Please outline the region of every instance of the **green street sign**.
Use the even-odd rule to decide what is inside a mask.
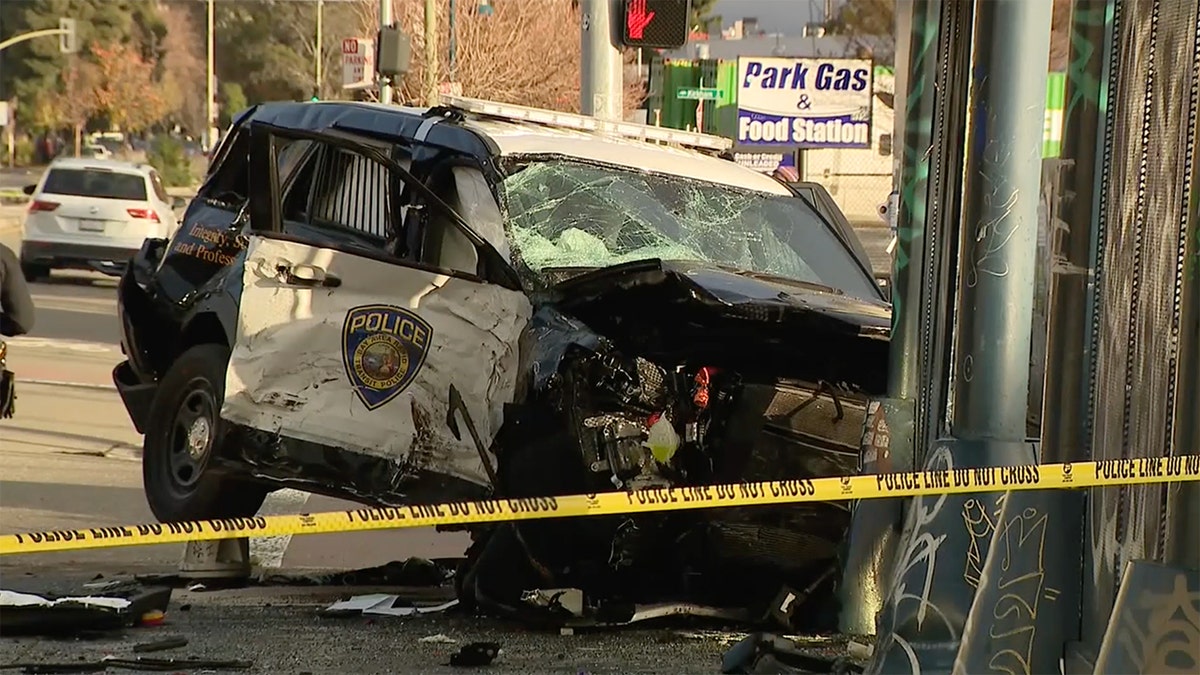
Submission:
[[[685,87],[677,89],[676,95],[678,99],[689,100],[717,100],[724,97],[723,90],[715,88]]]

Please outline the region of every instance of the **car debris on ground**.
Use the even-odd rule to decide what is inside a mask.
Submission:
[[[254,664],[250,661],[230,660],[211,660],[194,657],[188,658],[161,658],[139,657],[131,658],[107,657],[97,661],[82,661],[59,663],[24,663],[0,664],[0,670],[16,670],[28,675],[60,675],[80,673],[102,673],[112,669],[151,672],[216,671],[238,671],[252,669]]]
[[[347,616],[351,615],[407,617],[444,612],[458,605],[458,600],[453,600],[440,604],[425,606],[412,605],[401,599],[399,595],[379,594],[367,594],[334,603],[321,612],[328,616]]]
[[[103,590],[76,594],[41,594],[0,589],[0,634],[7,636],[36,635],[49,636],[108,631],[154,622],[163,616],[171,599],[172,589],[168,587],[145,587],[135,582],[105,583]]]
[[[490,665],[501,652],[499,644],[494,642],[474,642],[465,645],[452,655],[448,665],[462,667],[477,667]]]

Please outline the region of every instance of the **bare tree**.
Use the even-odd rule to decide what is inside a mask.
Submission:
[[[200,133],[205,127],[205,79],[206,75],[203,35],[196,25],[188,7],[177,3],[168,3],[161,6],[160,12],[167,31],[163,41],[162,80],[162,90],[173,120],[194,133]]]
[[[295,51],[292,59],[280,59],[279,63],[288,79],[298,83],[309,83],[304,89],[324,96],[340,84],[340,45],[342,38],[353,36],[359,25],[359,13],[356,5],[345,3],[326,3],[321,11],[322,29],[320,52],[322,79],[317,88],[315,67],[318,57],[318,49],[316,29],[318,8],[315,3],[277,2],[272,9],[271,20],[277,25],[274,32],[281,44],[290,45]]]
[[[449,69],[449,3],[439,2],[438,82],[459,82],[465,96],[578,113],[580,101],[580,67],[581,57],[579,13],[568,0],[522,0],[518,2],[495,3],[492,14],[478,14],[470,2],[458,2],[456,20],[456,62],[454,72]],[[401,99],[407,102],[423,101],[424,73],[424,3],[420,0],[394,0],[395,18],[412,39],[413,61],[412,68],[398,89]],[[358,5],[361,35],[373,35],[377,29],[377,2],[365,0]],[[623,108],[627,113],[639,107],[645,97],[645,82],[627,77]],[[624,56],[630,64],[635,55],[631,52]]]
[[[870,56],[876,63],[889,64],[893,62],[896,49],[895,18],[895,0],[848,0],[841,8],[837,15],[829,18],[827,29],[836,34],[844,35],[847,39],[847,56]]]

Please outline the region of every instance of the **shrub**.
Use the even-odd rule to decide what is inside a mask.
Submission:
[[[194,183],[194,175],[191,167],[191,163],[187,157],[183,146],[177,139],[167,136],[160,136],[153,141],[147,152],[147,160],[159,173],[166,187],[188,187]]]
[[[34,155],[34,146],[33,141],[28,137],[23,135],[15,138],[12,154],[14,166],[21,167],[29,166],[33,163]],[[7,163],[9,156],[9,151],[7,140],[4,135],[0,135],[0,138],[5,138],[4,142],[0,145],[0,163]]]

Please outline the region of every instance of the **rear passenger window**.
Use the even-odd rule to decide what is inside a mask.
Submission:
[[[365,232],[382,238],[388,236],[390,208],[389,171],[383,166],[365,157],[335,148],[324,148],[323,157],[314,177],[310,214],[314,220],[340,225]]]
[[[397,217],[403,204],[404,183],[385,166],[358,153],[312,141],[291,141],[278,153],[279,173],[283,189],[282,217],[285,232],[335,243],[346,243],[371,249],[378,252],[388,252],[397,238]],[[294,168],[303,159],[303,166]]]

